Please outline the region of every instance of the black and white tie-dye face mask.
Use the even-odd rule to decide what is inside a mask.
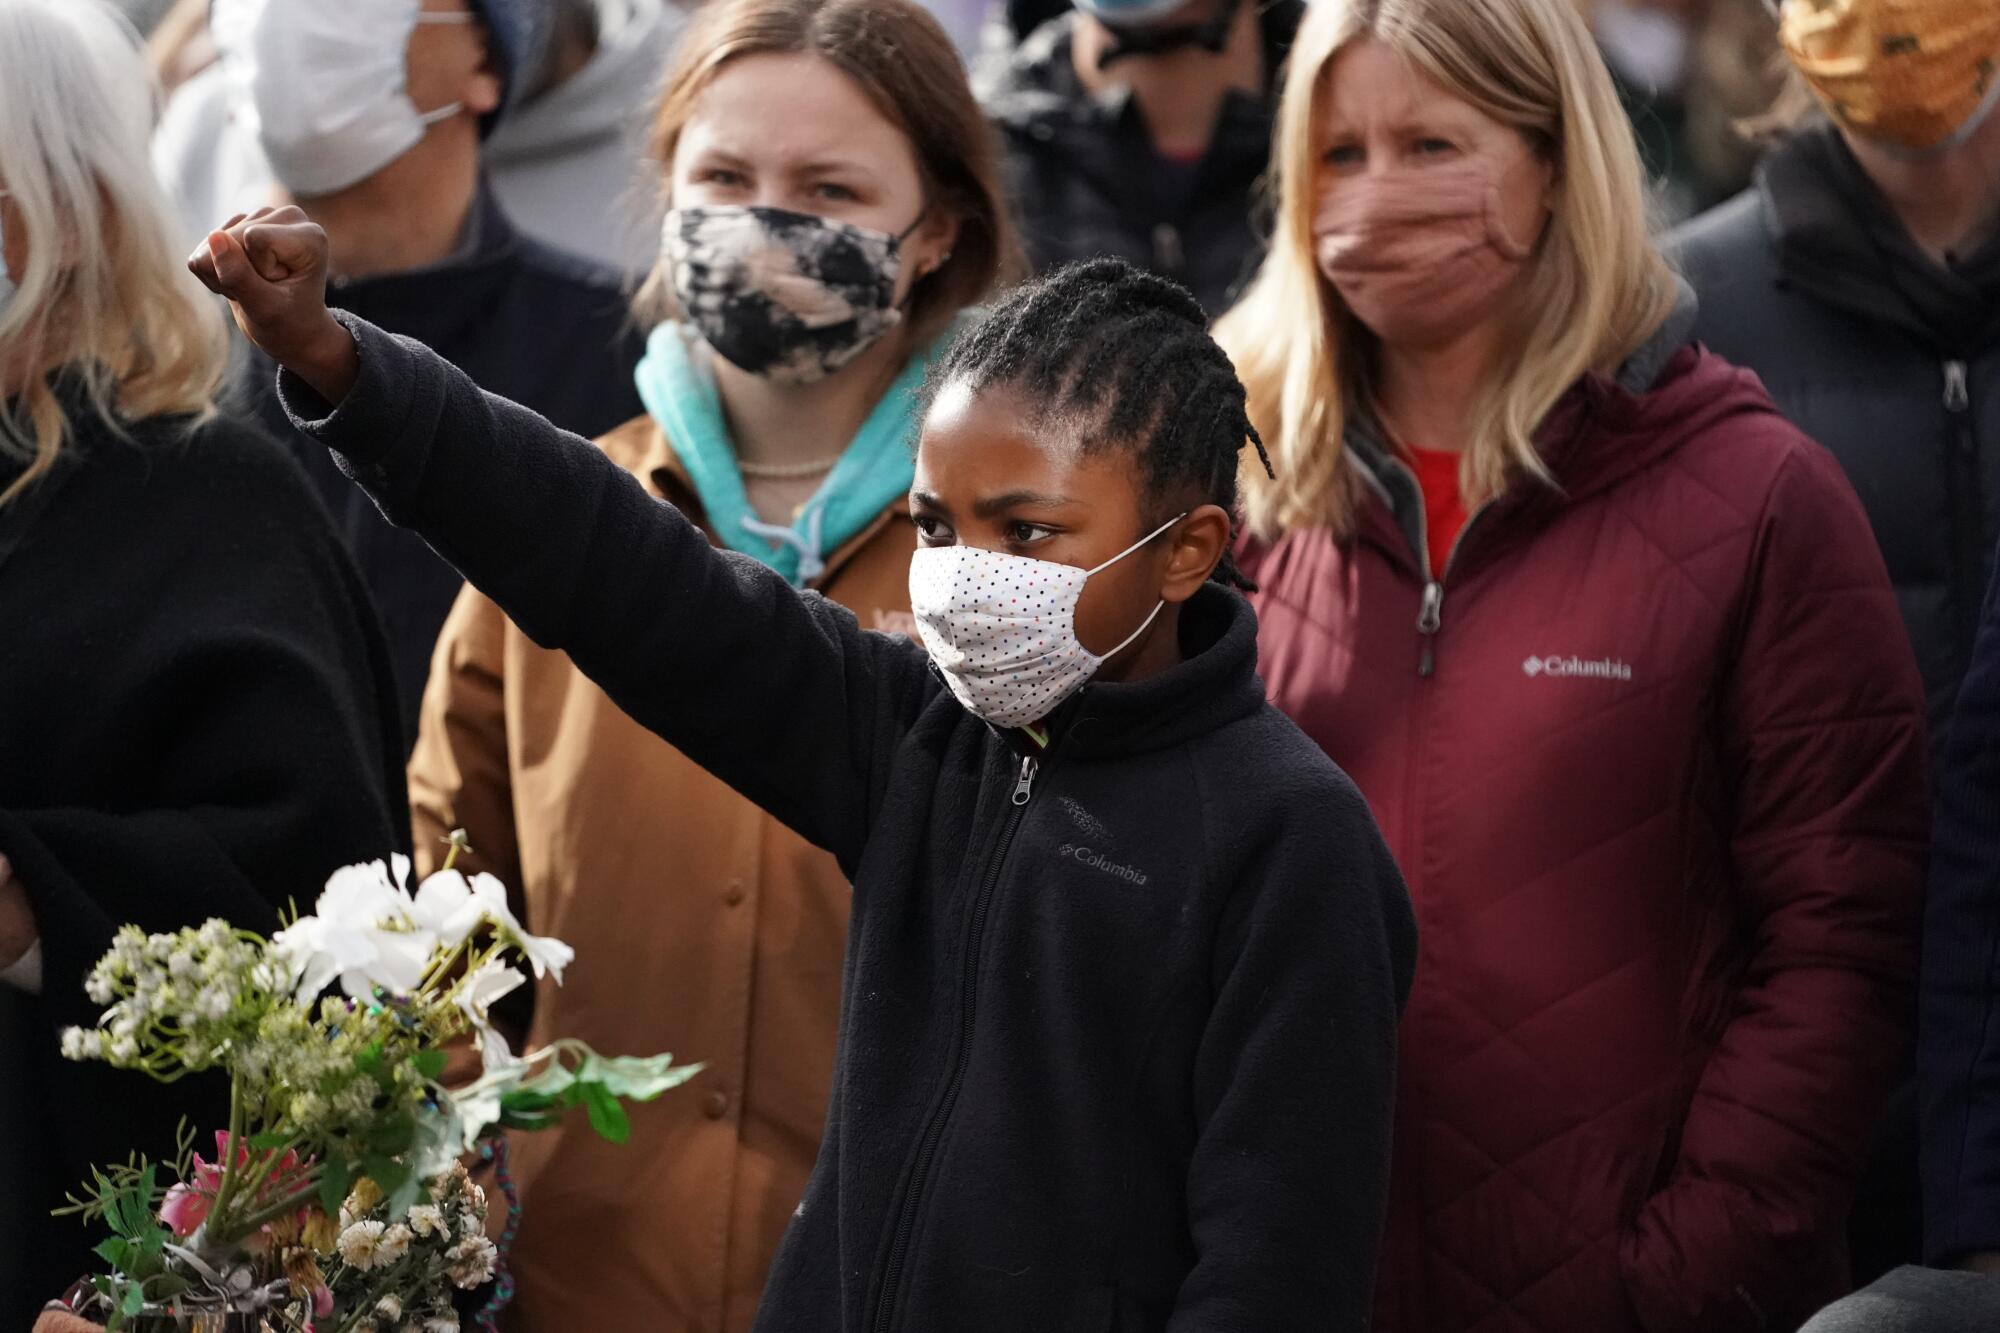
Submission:
[[[839,371],[903,319],[894,295],[901,264],[900,246],[916,225],[897,236],[808,214],[767,207],[721,206],[674,209],[665,219],[665,257],[683,316],[722,357],[749,373],[796,383],[814,382]]]

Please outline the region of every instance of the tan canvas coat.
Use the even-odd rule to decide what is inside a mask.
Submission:
[[[579,1115],[559,1130],[516,1138],[511,1148],[526,1211],[512,1263],[520,1289],[507,1326],[516,1333],[569,1333],[584,1328],[740,1333],[750,1328],[769,1261],[802,1192],[819,1144],[835,1050],[849,887],[831,856],[812,847],[626,716],[562,654],[537,648],[489,601],[468,586],[440,637],[409,775],[420,871],[434,868],[445,832],[465,827],[476,851],[471,867],[494,872],[524,899],[530,929],[566,940],[578,953],[566,985],[539,984],[531,1043],[572,1035],[606,1054],[671,1053],[708,1066],[692,1083],[633,1111],[633,1138],[624,1147],[602,1143]],[[908,632],[907,570],[915,531],[898,504],[833,554],[815,587],[856,612],[865,627]],[[643,417],[598,442],[608,455],[699,522],[700,508],[660,428]]]

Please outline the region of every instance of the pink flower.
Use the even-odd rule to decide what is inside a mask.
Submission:
[[[213,1192],[205,1193],[184,1184],[176,1184],[169,1191],[160,1210],[160,1220],[179,1238],[187,1238],[205,1221],[214,1199]]]
[[[329,1287],[321,1286],[314,1290],[312,1298],[313,1302],[313,1310],[315,1318],[322,1319],[329,1317],[333,1311],[334,1297]]]
[[[190,1181],[176,1184],[169,1190],[160,1210],[160,1220],[180,1238],[188,1237],[206,1221],[220,1189],[223,1172],[220,1162],[228,1157],[229,1136],[226,1131],[216,1131],[217,1163],[210,1163],[194,1153]],[[256,1202],[261,1205],[282,1199],[284,1190],[296,1187],[303,1165],[295,1152],[287,1152],[278,1164]],[[251,1154],[247,1143],[239,1143],[235,1158],[238,1171],[249,1169]],[[257,1170],[269,1170],[269,1158],[268,1154],[260,1156]],[[262,1235],[268,1239],[268,1226]]]

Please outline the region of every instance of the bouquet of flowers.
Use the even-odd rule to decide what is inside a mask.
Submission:
[[[230,1078],[229,1125],[215,1132],[215,1160],[203,1160],[185,1130],[176,1161],[103,1167],[69,1210],[110,1229],[97,1251],[108,1267],[72,1292],[71,1308],[116,1330],[146,1319],[315,1333],[444,1333],[458,1327],[453,1295],[492,1281],[498,1255],[486,1232],[487,1201],[462,1164],[496,1130],[549,1128],[567,1109],[582,1106],[596,1132],[621,1143],[631,1130],[624,1102],[649,1100],[694,1076],[700,1066],[674,1066],[671,1056],[606,1058],[571,1040],[517,1058],[490,1019],[493,1004],[528,980],[516,961],[557,979],[574,956],[567,945],[523,930],[497,880],[454,870],[465,839],[456,833],[448,865],[411,891],[407,858],[348,867],[332,875],[314,909],[268,939],[218,920],[167,935],[125,927],[85,982],[88,995],[106,1009],[97,1027],[65,1032],[63,1054],[173,1081],[196,1071],[221,1070]],[[457,1090],[441,1085],[449,1046],[477,1041],[485,1072]]]

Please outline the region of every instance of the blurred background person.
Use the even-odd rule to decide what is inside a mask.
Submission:
[[[516,1140],[512,1153],[526,1211],[511,1264],[520,1289],[509,1327],[529,1333],[565,1333],[579,1327],[742,1333],[751,1326],[770,1262],[815,1162],[832,1075],[850,887],[835,862],[628,717],[562,654],[537,648],[488,598],[467,587],[438,645],[410,777],[419,867],[436,865],[449,829],[469,830],[476,864],[524,890],[526,919],[570,942],[589,966],[538,989],[530,1044],[571,1035],[607,1052],[674,1051],[708,1066],[686,1095],[634,1108],[631,1144],[608,1146],[582,1125]],[[945,32],[905,0],[719,0],[692,24],[653,120],[658,191],[670,209],[664,247],[639,307],[653,331],[637,377],[646,411],[600,440],[604,452],[705,528],[711,538],[847,605],[867,628],[907,632],[916,392],[936,351],[1014,264],[992,138]]]
[[[406,845],[402,758],[386,651],[362,586],[305,479],[279,446],[213,410],[226,348],[219,310],[186,275],[145,160],[153,89],[134,33],[98,0],[0,0],[0,1074],[0,1327],[23,1329],[90,1266],[93,1228],[48,1216],[100,1164],[138,1152],[171,1159],[181,1116],[203,1133],[226,1123],[227,1088],[199,1078],[170,1085],[58,1057],[58,1032],[98,1021],[82,983],[122,922],[164,932],[220,916],[245,929],[271,931],[286,900],[309,901],[332,870]]]
[[[330,304],[431,345],[488,390],[513,398],[565,428],[592,435],[630,419],[642,410],[632,373],[643,347],[615,273],[519,234],[480,171],[480,124],[508,113],[518,70],[537,68],[547,29],[529,15],[537,0],[421,0],[374,0],[346,9],[311,0],[217,0],[211,23],[224,66],[255,110],[264,147],[286,194],[329,232],[335,273]],[[411,738],[436,638],[463,580],[415,534],[396,528],[334,468],[325,450],[295,434],[275,393],[276,367],[248,351],[236,386],[263,425],[290,444],[320,489],[370,587],[390,640],[405,725]]]
[[[1047,19],[1011,51],[982,66],[981,99],[1004,137],[1008,190],[1030,260],[1040,270],[1102,254],[1123,258],[1190,287],[1212,316],[1222,312],[1252,274],[1263,249],[1257,186],[1269,163],[1276,83],[1305,7],[1299,0],[1077,0],[1076,9]]]
[[[676,0],[478,0],[474,7],[489,30],[496,61],[508,70],[505,116],[486,114],[484,158],[492,190],[517,226],[546,243],[635,276],[649,268],[656,247],[658,216],[645,180],[646,115],[685,17]],[[212,0],[185,0],[155,37],[156,63],[187,78],[168,106],[156,137],[154,165],[176,200],[187,245],[198,243],[217,219],[280,201],[286,180],[260,139],[257,100],[221,60],[209,63],[217,47],[205,25]],[[307,0],[271,0],[278,7],[295,4],[321,10],[327,23],[349,15],[357,25],[391,26],[412,9],[408,0],[369,0],[358,6],[338,7]],[[362,105],[346,105],[326,111],[340,125],[364,114]],[[348,90],[360,102],[380,91],[370,83]],[[230,0],[214,0],[218,15],[233,8]],[[338,47],[319,47],[318,55],[338,54]]]
[[[1925,681],[1933,755],[1942,754],[1948,722],[1972,652],[2000,525],[2000,114],[2000,6],[1969,0],[1836,0],[1785,6],[1780,36],[1799,78],[1817,97],[1788,96],[1790,127],[1760,166],[1754,189],[1677,233],[1672,245],[1703,301],[1698,336],[1719,353],[1755,370],[1783,410],[1840,461],[1870,514]],[[1914,1083],[1904,1080],[1854,1216],[1856,1274],[1865,1281],[1919,1257],[1918,1116]],[[1956,1088],[1933,1084],[1927,1149],[1933,1262],[1953,1262],[1961,1179],[1950,1122],[1966,1093],[1962,1078]],[[1977,1044],[1983,1014],[1938,1011],[1925,1023],[1925,1046],[1960,1051]],[[1956,948],[1961,935],[1931,938],[1930,948]],[[2000,1249],[2000,1232],[1978,1246]]]
[[[1379,817],[1417,901],[1422,954],[1402,1037],[1395,1161],[1377,1328],[1454,1333],[1476,1328],[1788,1330],[1847,1287],[1844,1225],[1869,1132],[1910,1035],[1925,817],[1921,686],[1865,516],[1833,461],[1776,412],[1753,378],[1690,344],[1696,303],[1648,243],[1640,161],[1610,78],[1568,0],[1315,0],[1300,32],[1280,119],[1280,222],[1270,259],[1220,332],[1242,371],[1279,478],[1247,487],[1263,674],[1273,697],[1356,779]]]

